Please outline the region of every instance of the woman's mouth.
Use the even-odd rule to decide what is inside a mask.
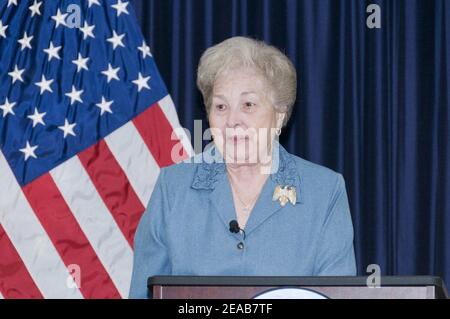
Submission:
[[[228,139],[229,141],[235,143],[233,144],[237,144],[240,143],[244,141],[248,141],[249,139],[249,137],[248,136],[238,137],[240,136],[235,136],[233,137],[232,137]]]

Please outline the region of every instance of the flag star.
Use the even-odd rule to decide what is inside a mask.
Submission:
[[[41,2],[37,2],[37,0],[34,0],[34,1],[33,5],[29,7],[29,9],[32,13],[31,17],[32,16],[33,18],[35,14],[40,15],[41,15],[40,9],[39,9],[42,4],[42,0]]]
[[[76,90],[74,85],[72,85],[72,91],[69,93],[64,94],[69,97],[71,100],[70,104],[72,105],[75,101],[77,101],[81,103],[83,103],[83,100],[81,98],[81,94],[82,94],[84,90],[80,90],[78,91]]]
[[[93,31],[95,27],[95,25],[88,25],[88,24],[85,20],[84,22],[84,26],[79,28],[79,29],[83,34],[83,39],[85,40],[88,36],[94,38],[95,38]]]
[[[33,129],[37,124],[41,124],[45,126],[45,124],[43,120],[43,118],[46,114],[46,112],[39,113],[37,109],[36,107],[33,114],[26,117],[30,119],[33,121]]]
[[[112,46],[113,44],[113,49],[116,49],[117,46],[120,46],[125,47],[122,41],[122,40],[125,35],[126,34],[117,35],[116,31],[114,29],[113,31],[113,35],[112,37],[107,39],[108,42],[111,42]]]
[[[142,46],[138,47],[138,50],[142,52],[142,58],[145,58],[148,54],[148,56],[152,57],[150,50],[150,47],[146,45],[145,41],[143,39]]]
[[[117,12],[117,17],[121,15],[121,13],[129,14],[129,13],[126,8],[127,7],[129,3],[127,2],[122,2],[121,0],[117,0],[119,1],[114,5],[111,5],[111,7],[115,9]]]
[[[26,48],[32,49],[31,43],[30,43],[33,38],[33,36],[28,37],[27,32],[24,32],[23,38],[17,41],[21,44],[21,51],[25,49]]]
[[[34,84],[40,87],[40,92],[41,96],[45,91],[48,91],[52,93],[53,91],[50,86],[53,81],[54,81],[53,79],[47,80],[46,80],[44,75],[43,74],[40,82],[37,82]]]
[[[113,103],[113,100],[109,101],[107,101],[102,95],[102,100],[101,102],[96,104],[100,109],[101,110],[101,114],[99,115],[103,115],[106,112],[112,113],[111,108],[110,108]]]
[[[61,46],[54,47],[52,40],[48,49],[44,49],[43,51],[48,54],[48,61],[52,61],[51,60],[53,57],[57,59],[61,59],[61,58],[58,53],[58,52],[61,48]]]
[[[76,125],[76,123],[69,124],[68,120],[66,118],[65,121],[64,125],[60,126],[57,127],[62,130],[64,134],[64,138],[68,137],[66,136],[69,135],[76,136],[76,135],[73,130]]]
[[[25,148],[20,149],[20,152],[24,153],[25,159],[26,162],[29,158],[30,157],[37,158],[35,151],[38,147],[38,145],[32,146],[30,144],[27,140]]]
[[[138,92],[140,92],[142,88],[145,88],[150,89],[147,82],[149,81],[150,77],[151,76],[143,77],[140,71],[136,80],[132,81],[132,82],[138,86]]]
[[[117,74],[119,72],[120,68],[121,67],[113,68],[110,63],[108,65],[108,69],[104,71],[100,72],[103,74],[106,76],[107,76],[107,81],[108,83],[113,79],[119,80],[119,78]]]
[[[6,38],[6,31],[8,27],[8,25],[3,25],[3,23],[0,19],[0,37]]]
[[[69,13],[62,14],[59,8],[58,9],[56,15],[50,17],[56,22],[56,24],[55,28],[58,28],[60,24],[64,26],[68,26],[67,25],[65,20],[68,14]]]
[[[9,72],[8,75],[9,75],[12,77],[12,81],[13,85],[18,79],[20,82],[24,82],[24,81],[22,77],[22,73],[23,73],[25,69],[18,69],[18,68],[16,63],[14,70],[14,71]]]
[[[7,6],[8,8],[11,4],[15,4],[13,5],[17,6],[17,0],[8,0],[8,4]]]
[[[88,0],[89,4],[88,5],[89,9],[93,4],[99,5],[100,7],[100,2],[99,4],[98,0]]]
[[[76,66],[77,64],[77,72],[78,72],[82,69],[88,70],[87,63],[89,59],[88,57],[84,58],[82,56],[79,52],[78,54],[78,58],[74,60],[72,60],[72,64],[73,62]]]
[[[8,114],[16,115],[15,114],[13,110],[14,106],[15,106],[16,102],[14,102],[10,103],[8,99],[9,98],[6,98],[5,103],[1,105],[0,104],[0,109],[4,110],[3,111],[3,119]]]

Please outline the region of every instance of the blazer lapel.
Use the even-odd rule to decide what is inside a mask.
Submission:
[[[210,192],[209,197],[209,208],[213,211],[218,214],[224,225],[228,228],[229,226],[229,222],[236,219],[235,209],[231,190],[226,173],[226,168],[221,155],[215,147],[209,148],[202,153],[203,159],[198,165],[191,187],[198,190],[205,190]]]
[[[273,159],[272,164],[271,175],[267,180],[256,203],[250,216],[245,229],[246,234],[247,236],[274,214],[281,210],[286,209],[292,204],[289,201],[283,208],[279,201],[273,201],[272,198],[276,186],[291,186],[295,187],[297,195],[296,198],[296,204],[301,204],[300,180],[299,173],[294,158],[275,140],[272,157]]]
[[[237,219],[231,190],[229,182],[226,174],[222,174],[210,195],[210,206],[219,216],[228,229],[230,221]]]
[[[282,208],[278,201],[272,201],[272,197],[273,191],[276,185],[270,177],[266,181],[264,186],[248,220],[247,224],[244,230],[247,236],[252,232],[266,220],[271,216],[277,212]]]

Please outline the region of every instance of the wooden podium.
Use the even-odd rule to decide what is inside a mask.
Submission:
[[[265,292],[283,288],[299,288],[317,293],[327,298],[336,299],[437,299],[448,298],[447,290],[443,281],[439,277],[425,276],[382,276],[380,288],[372,288],[367,286],[367,277],[225,277],[207,276],[203,277],[189,276],[158,276],[148,278],[148,288],[152,291],[154,299],[251,299]]]

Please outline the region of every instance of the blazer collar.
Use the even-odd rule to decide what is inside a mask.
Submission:
[[[298,171],[294,156],[290,154],[275,140],[272,156],[272,172],[266,181],[258,198],[245,228],[246,235],[248,235],[268,218],[281,209],[289,207],[292,203],[288,203],[283,208],[278,201],[272,201],[273,192],[277,185],[284,186],[295,186],[297,195],[297,203],[302,203],[302,196],[300,186],[300,175]],[[224,224],[228,227],[230,221],[236,218],[235,210],[231,188],[226,172],[226,166],[219,152],[214,146],[204,151],[202,160],[197,167],[191,187],[198,190],[211,190],[210,199],[213,210],[218,212]]]
[[[202,155],[202,159],[198,166],[192,182],[191,187],[195,189],[214,190],[217,184],[226,174],[226,166],[220,153],[214,145],[200,154]],[[276,185],[285,186],[295,186],[297,191],[297,201],[300,202],[300,178],[295,161],[294,157],[286,151],[284,147],[277,141],[275,140],[272,155],[273,159],[272,168],[272,172],[270,178]]]

